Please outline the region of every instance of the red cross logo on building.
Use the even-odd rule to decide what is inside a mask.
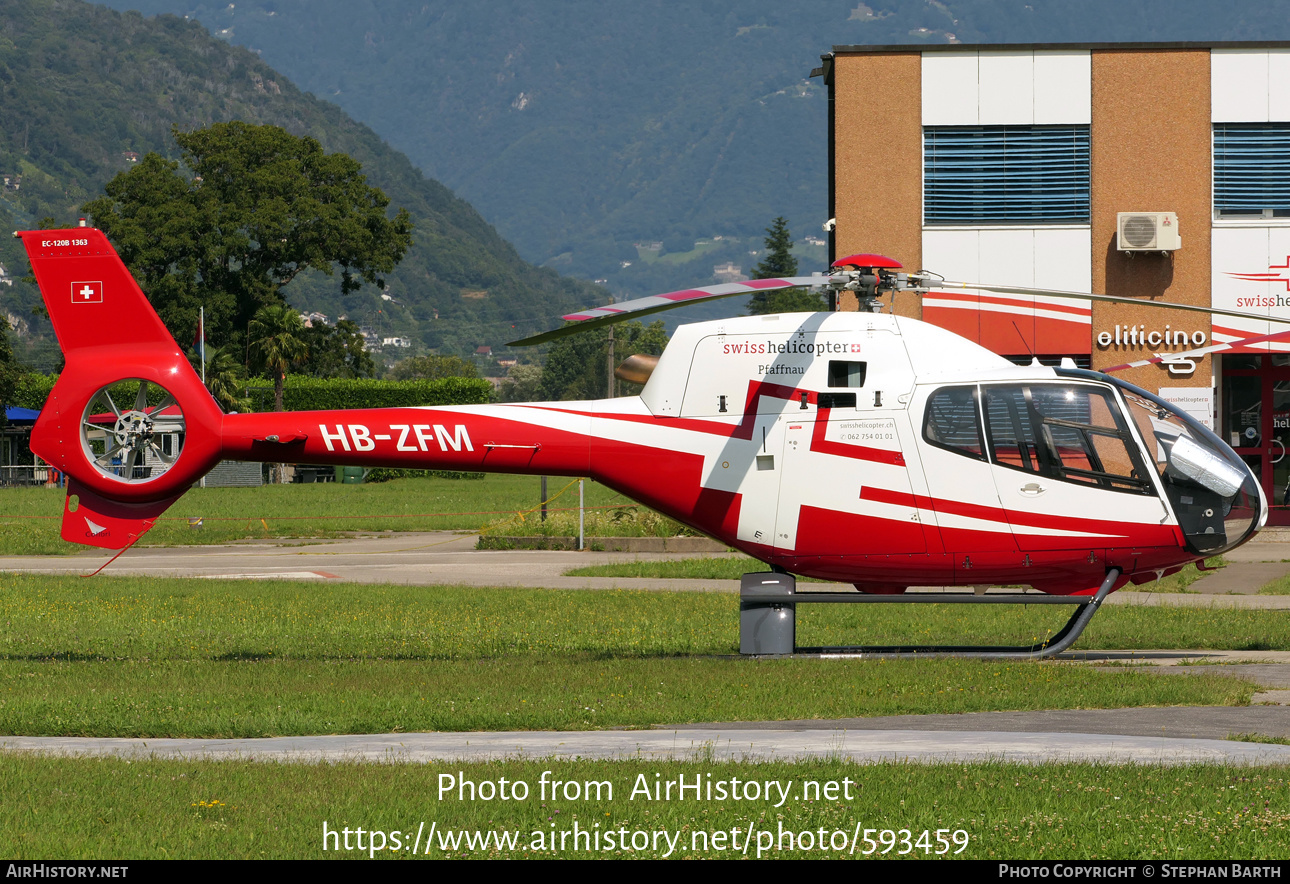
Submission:
[[[1256,273],[1239,273],[1227,272],[1228,276],[1246,281],[1269,282],[1281,282],[1285,284],[1286,290],[1290,292],[1290,256],[1286,256],[1285,263],[1278,265],[1269,265],[1268,272]]]
[[[103,285],[101,281],[90,281],[88,282],[73,282],[71,286],[72,303],[99,303],[103,301]]]

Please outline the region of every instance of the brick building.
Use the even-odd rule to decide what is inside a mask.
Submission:
[[[864,251],[890,255],[910,269],[929,269],[951,280],[1105,293],[1160,303],[1237,309],[1290,319],[1290,44],[1241,44],[840,46],[825,56],[821,70],[829,91],[831,258]],[[926,296],[898,295],[895,310],[946,327],[1015,360],[1068,358],[1098,369],[1152,356],[1290,330],[1290,325],[1157,308],[973,292],[945,287]],[[1256,342],[1219,355],[1122,371],[1121,376],[1187,408],[1210,423],[1260,475],[1271,503],[1282,504],[1290,491],[1290,339]]]

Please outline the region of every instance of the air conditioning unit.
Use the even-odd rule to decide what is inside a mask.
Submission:
[[[1172,212],[1120,212],[1117,216],[1117,250],[1128,252],[1155,251],[1171,251],[1179,249],[1181,245],[1177,215]]]

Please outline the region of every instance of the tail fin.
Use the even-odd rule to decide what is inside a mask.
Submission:
[[[70,477],[62,534],[65,540],[107,548],[122,548],[146,532],[161,513],[219,460],[222,413],[102,232],[94,228],[16,232],[23,242],[67,363],[32,430],[31,449]]]

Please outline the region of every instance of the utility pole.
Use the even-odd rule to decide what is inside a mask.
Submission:
[[[614,398],[615,394],[615,351],[614,324],[609,324],[609,336],[607,362],[607,398]],[[609,304],[613,305],[615,299],[611,296]]]

